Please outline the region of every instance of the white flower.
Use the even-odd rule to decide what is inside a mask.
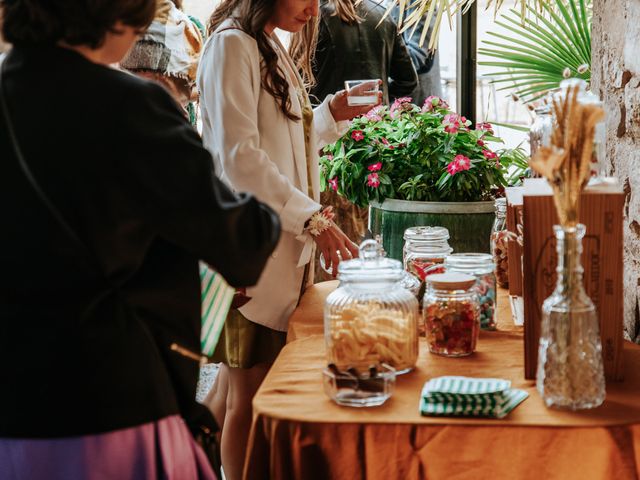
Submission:
[[[322,212],[315,212],[309,220],[307,228],[308,232],[313,236],[317,236],[326,230],[331,227],[332,223]]]
[[[566,67],[563,71],[562,75],[563,77],[563,78],[567,79],[571,77],[571,69],[568,67]]]

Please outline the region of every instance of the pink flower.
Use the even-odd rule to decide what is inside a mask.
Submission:
[[[477,145],[482,147],[485,146],[485,142],[483,140],[479,139],[477,142]]]
[[[493,128],[491,124],[487,122],[480,122],[476,123],[476,130],[480,130],[485,131],[490,135],[494,134]]]
[[[367,176],[367,185],[370,187],[375,188],[379,187],[380,183],[380,181],[377,173],[372,173]]]
[[[422,108],[423,112],[433,111],[437,108],[443,109],[447,109],[449,106],[447,102],[437,96],[431,95],[425,101]]]
[[[497,154],[496,153],[486,149],[485,148],[482,152],[485,158],[489,160],[498,158]]]
[[[444,118],[442,123],[445,127],[444,130],[448,133],[456,133],[460,129],[467,130],[471,122],[466,119],[466,117],[459,115],[455,113],[448,113]]]
[[[444,127],[445,132],[452,134],[454,134],[458,132],[459,127],[459,123],[454,123],[445,125],[445,129]]]
[[[461,119],[458,114],[454,113],[450,113],[445,116],[442,123],[445,127],[444,130],[448,133],[453,134],[457,132],[461,125]]]
[[[332,154],[326,154],[325,156],[328,161],[333,161],[334,157]]]
[[[381,170],[382,166],[382,164],[381,162],[377,162],[368,166],[367,169],[372,172],[376,172]]]
[[[414,107],[411,103],[412,99],[411,97],[402,97],[395,100],[390,108],[390,114],[392,118],[395,118],[399,112],[410,110]]]
[[[447,165],[447,170],[450,175],[455,175],[456,173],[470,169],[471,163],[469,158],[465,156],[460,154],[455,156],[452,162]]]
[[[373,122],[377,122],[382,121],[382,118],[381,113],[384,108],[384,107],[380,105],[375,107],[365,114],[365,117],[369,120]]]
[[[338,178],[337,176],[329,180],[328,185],[329,183],[329,186],[332,190],[337,192],[338,188]]]
[[[447,172],[451,175],[453,176],[454,175],[459,171],[458,167],[455,161],[451,161],[447,166]]]
[[[390,110],[394,110],[399,108],[404,104],[411,103],[412,99],[411,97],[401,97],[396,99],[393,103]]]
[[[471,162],[469,158],[461,154],[454,156],[454,161],[458,162],[458,166],[459,165],[461,170],[469,170],[471,165]]]
[[[389,142],[385,137],[381,137],[379,141],[391,150],[395,149],[395,147],[389,143]]]
[[[360,141],[364,139],[364,134],[362,130],[354,130],[351,134],[352,139],[356,141]]]

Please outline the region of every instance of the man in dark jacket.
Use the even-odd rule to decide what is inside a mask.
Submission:
[[[400,97],[409,96],[417,85],[417,76],[403,39],[398,33],[397,26],[389,16],[379,25],[385,11],[385,7],[372,0],[366,0],[354,6],[354,0],[322,0],[320,6],[321,16],[318,43],[315,56],[314,73],[317,82],[311,92],[319,103],[329,94],[344,88],[344,80],[382,79],[383,101],[388,102]]]

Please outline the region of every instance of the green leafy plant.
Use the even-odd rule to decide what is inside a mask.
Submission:
[[[511,9],[509,14],[503,14],[496,24],[508,30],[510,35],[493,32],[488,33],[497,41],[484,41],[478,53],[493,60],[479,62],[480,65],[499,67],[497,71],[486,74],[498,78],[492,83],[506,83],[500,90],[510,89],[525,102],[537,100],[551,90],[557,88],[562,80],[568,78],[579,78],[590,82],[591,44],[591,5],[585,0],[555,0],[551,3],[542,3],[540,12],[527,4],[527,17],[523,18],[516,10]]]
[[[381,201],[386,198],[422,201],[473,201],[490,200],[504,187],[516,181],[527,166],[526,157],[521,149],[510,149],[491,150],[489,142],[503,143],[501,139],[495,136],[491,125],[485,122],[477,124],[475,129],[470,128],[471,122],[451,111],[441,98],[430,96],[422,108],[411,103],[411,98],[399,98],[391,107],[381,106],[375,108],[366,115],[354,120],[348,132],[335,143],[325,148],[321,161],[321,189],[330,188],[358,206],[365,206],[371,201]]]

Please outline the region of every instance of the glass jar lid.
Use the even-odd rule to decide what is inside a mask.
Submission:
[[[476,278],[470,275],[459,273],[453,273],[434,274],[425,278],[426,282],[433,288],[439,290],[447,290],[451,291],[458,290],[467,290],[474,286],[476,282]]]
[[[446,242],[450,237],[449,232],[445,227],[435,226],[414,226],[416,227],[411,227],[405,230],[403,240],[412,241],[441,242]]]
[[[478,253],[455,253],[457,254],[452,254],[446,257],[445,262],[445,267],[452,269],[459,272],[463,272],[472,274],[477,271],[482,270],[493,270],[495,266],[493,262],[492,254]]]
[[[339,279],[344,280],[355,281],[362,280],[367,282],[376,281],[398,281],[402,279],[403,273],[402,262],[385,257],[385,253],[381,245],[374,240],[370,239],[362,242],[359,248],[359,257],[354,259],[340,262],[338,266]]]

